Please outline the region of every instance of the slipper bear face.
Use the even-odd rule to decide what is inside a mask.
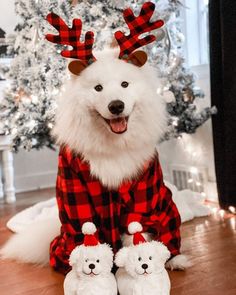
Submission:
[[[70,256],[69,262],[73,269],[77,274],[79,276],[105,276],[110,273],[113,265],[113,253],[110,246],[106,244],[100,244],[96,246],[86,246],[82,245],[75,248],[72,252]]]
[[[118,267],[122,267],[133,277],[144,275],[157,274],[163,271],[165,267],[165,262],[170,258],[170,253],[165,245],[159,242],[155,241],[141,243],[140,244],[122,248],[116,255],[115,262]]]

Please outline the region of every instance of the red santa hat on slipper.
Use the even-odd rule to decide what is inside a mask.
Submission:
[[[130,235],[133,235],[133,244],[136,245],[140,244],[141,243],[145,243],[146,241],[142,234],[143,229],[142,225],[138,222],[131,222],[128,226],[128,231]]]
[[[95,224],[91,222],[87,222],[83,224],[82,228],[82,232],[84,235],[84,246],[96,246],[100,243],[99,242],[96,237],[95,234],[97,230]]]

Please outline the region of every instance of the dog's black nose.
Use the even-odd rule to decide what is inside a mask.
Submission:
[[[91,270],[95,268],[95,265],[93,264],[89,264],[89,267]]]
[[[124,102],[123,102],[120,100],[113,100],[115,101],[111,101],[108,106],[109,111],[113,114],[118,115],[123,112],[125,104],[124,106]]]
[[[146,264],[142,264],[142,268],[146,270],[148,267],[148,265]]]

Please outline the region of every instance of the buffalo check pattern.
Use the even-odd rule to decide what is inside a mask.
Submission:
[[[65,22],[55,13],[51,13],[47,15],[47,20],[59,33],[59,35],[47,34],[46,37],[47,40],[53,43],[64,45],[68,45],[72,46],[72,50],[62,50],[61,54],[63,57],[72,58],[78,59],[90,63],[96,60],[92,53],[92,51],[94,40],[94,33],[90,31],[86,32],[85,39],[84,43],[80,42],[80,38],[82,29],[82,23],[80,19],[74,19],[73,22],[72,28],[69,28]]]
[[[119,45],[120,49],[120,53],[119,58],[123,58],[126,59],[132,52],[138,48],[148,44],[156,40],[156,37],[153,35],[148,35],[140,39],[140,35],[162,27],[164,24],[163,20],[157,20],[153,22],[149,22],[155,10],[155,4],[151,2],[145,2],[142,7],[139,16],[135,17],[133,11],[129,8],[125,9],[123,13],[125,21],[130,31],[130,34],[126,36],[125,34],[120,31],[115,32],[115,37]]]
[[[71,269],[68,262],[69,256],[72,250],[78,245],[83,244],[83,236],[81,229],[83,223],[90,221],[94,223],[98,229],[97,233],[97,237],[101,243],[105,242],[110,244],[116,253],[121,247],[121,235],[127,231],[127,225],[133,221],[137,221],[141,223],[144,231],[154,234],[154,238],[164,243],[168,248],[173,256],[179,254],[180,248],[180,226],[181,222],[179,213],[172,199],[171,191],[164,185],[161,169],[157,155],[145,168],[137,180],[130,181],[123,184],[116,190],[110,190],[100,184],[101,183],[90,175],[90,171],[89,164],[82,160],[80,156],[73,154],[67,146],[60,149],[59,157],[56,193],[61,223],[61,234],[53,240],[50,246],[50,264],[56,270],[66,274]]]

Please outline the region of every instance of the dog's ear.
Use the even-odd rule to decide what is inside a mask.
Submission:
[[[81,250],[82,252],[81,246],[77,246],[71,253],[69,258],[69,262],[70,266],[72,266],[76,265],[80,255],[81,255]]]
[[[120,267],[124,267],[128,256],[129,249],[128,247],[124,247],[118,251],[115,257],[115,262],[116,266]]]

